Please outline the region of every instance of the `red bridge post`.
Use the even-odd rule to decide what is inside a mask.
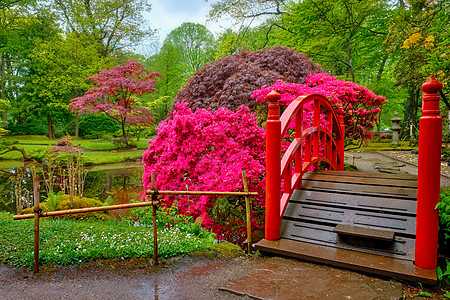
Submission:
[[[339,156],[342,159],[338,162],[337,169],[339,171],[343,171],[344,169],[344,158],[345,138],[345,130],[344,117],[344,113],[339,113],[338,117],[339,123],[339,125],[341,129],[342,134],[342,138],[337,141],[338,152]]]
[[[435,207],[439,201],[440,183],[441,147],[442,137],[442,119],[440,115],[439,101],[440,99],[438,92],[442,89],[443,85],[432,76],[429,80],[422,85],[423,96],[422,117],[420,118],[419,141],[418,176],[417,205],[416,237],[415,254],[415,266],[427,269],[436,269],[437,265],[437,253],[439,217]]]
[[[266,181],[265,234],[265,239],[271,241],[280,239],[280,215],[281,171],[281,126],[279,106],[278,101],[282,98],[280,94],[273,90],[267,97],[270,103],[268,107],[268,119],[266,125]]]

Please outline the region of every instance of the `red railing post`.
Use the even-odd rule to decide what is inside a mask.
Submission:
[[[266,187],[265,220],[265,239],[270,240],[276,240],[280,239],[280,204],[281,182],[281,126],[279,106],[278,101],[282,98],[280,94],[273,90],[267,97],[269,102],[268,119],[266,125]]]
[[[336,137],[337,141],[337,151],[338,155],[337,168],[340,172],[344,170],[344,157],[345,137],[345,130],[344,117],[343,113],[339,113],[338,117],[339,123],[340,128],[342,133],[342,138]]]
[[[440,182],[441,149],[442,137],[442,119],[440,115],[439,101],[440,99],[438,92],[442,89],[443,85],[432,76],[429,80],[422,85],[423,97],[422,116],[419,122],[419,146],[418,169],[417,211],[416,228],[415,263],[417,267],[428,269],[436,269],[437,265],[437,254],[439,216],[434,206],[439,202]]]

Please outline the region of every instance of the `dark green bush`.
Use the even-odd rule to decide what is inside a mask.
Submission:
[[[6,129],[10,131],[10,135],[48,135],[48,126],[46,121],[45,118],[41,118],[43,119],[38,119],[30,121],[28,121],[24,124],[20,124],[19,122],[15,121],[10,121]]]
[[[442,189],[440,195],[440,201],[436,207],[439,211],[439,253],[450,253],[450,189]]]
[[[104,115],[98,114],[87,114],[80,116],[79,129],[79,135],[84,138],[96,138],[94,139],[100,138],[104,135],[108,133],[113,133],[121,129],[117,121],[111,118]]]

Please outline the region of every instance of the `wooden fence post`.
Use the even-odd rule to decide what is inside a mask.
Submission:
[[[36,175],[33,179],[34,201],[34,273],[38,272],[39,268],[39,225],[40,213],[39,209],[40,193],[40,178]]]
[[[267,97],[270,103],[268,107],[268,119],[266,123],[266,180],[265,235],[265,239],[270,240],[276,240],[280,239],[280,209],[281,177],[281,126],[279,106],[278,101],[282,98],[280,94],[273,90]]]
[[[246,210],[246,214],[247,234],[247,240],[248,254],[252,253],[251,252],[252,231],[251,228],[251,210],[249,198],[248,196],[245,196]],[[245,170],[242,170],[242,174],[244,190],[246,192],[248,192],[248,185],[247,178]]]
[[[153,237],[154,257],[154,264],[158,266],[158,252],[157,233],[157,209],[156,205],[152,205],[153,221]],[[156,189],[155,178],[156,180],[156,175],[155,173],[151,173],[151,187],[154,191]],[[154,202],[156,197],[155,195],[152,195],[152,202]]]

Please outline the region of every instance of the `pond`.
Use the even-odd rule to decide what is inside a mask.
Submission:
[[[142,183],[143,167],[142,162],[128,162],[126,163],[110,164],[91,167],[87,167],[88,171],[84,187],[84,197],[95,198],[103,202],[109,197],[113,198],[112,204],[120,204],[129,203],[131,199],[140,199],[139,195],[143,190]],[[15,179],[15,175],[18,170],[23,168],[23,163],[10,168],[0,169],[0,210],[6,211],[15,214],[16,212]],[[32,202],[31,195],[33,191],[31,174],[28,168],[24,168],[25,172],[23,179],[20,183],[22,186],[22,197],[26,199],[31,203]],[[45,185],[41,181],[41,202],[46,196]]]

